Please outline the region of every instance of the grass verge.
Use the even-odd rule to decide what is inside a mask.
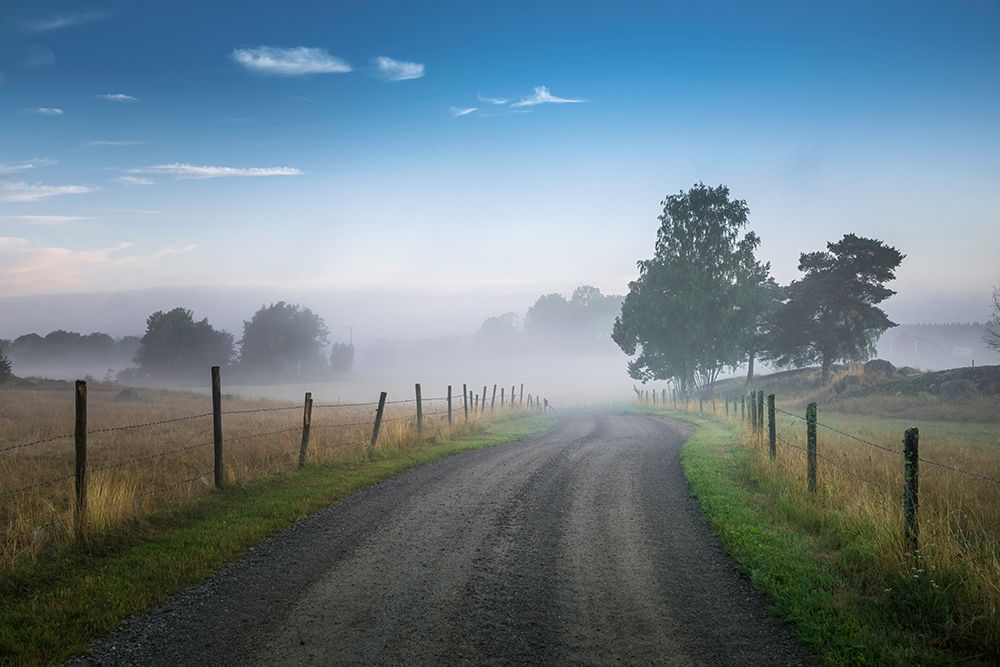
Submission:
[[[89,642],[114,628],[126,617],[155,607],[174,591],[210,577],[214,570],[242,555],[253,545],[310,514],[361,489],[407,469],[463,451],[510,442],[540,432],[549,426],[551,419],[534,415],[520,415],[489,423],[482,431],[437,444],[430,442],[386,454],[385,458],[363,463],[332,466],[317,466],[217,492],[172,510],[166,510],[126,530],[42,558],[21,568],[0,583],[0,664],[54,664],[84,650]]]
[[[879,550],[867,531],[848,516],[804,504],[781,480],[756,473],[749,451],[738,446],[739,434],[735,426],[679,412],[660,412],[697,427],[682,451],[682,463],[692,491],[698,498],[706,516],[742,572],[771,599],[774,612],[793,625],[800,638],[811,647],[826,665],[994,664],[988,649],[953,642],[946,624],[928,625],[915,621],[927,613],[928,592],[922,581],[885,581],[875,564]]]

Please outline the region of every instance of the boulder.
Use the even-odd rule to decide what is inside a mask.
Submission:
[[[893,377],[896,373],[896,367],[889,361],[881,359],[875,359],[864,363],[864,375],[887,378]]]

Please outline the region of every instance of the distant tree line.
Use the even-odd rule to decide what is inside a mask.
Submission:
[[[549,348],[580,351],[606,349],[610,343],[609,329],[620,310],[624,297],[616,295],[605,295],[597,288],[587,285],[576,287],[569,299],[557,293],[541,295],[527,311],[523,318],[516,313],[511,312],[485,319],[476,337],[483,348],[503,353],[514,351],[523,346],[542,346]]]
[[[242,338],[237,341],[232,333],[214,328],[206,318],[197,320],[191,310],[180,307],[167,311],[157,311],[147,318],[146,329],[134,358],[136,366],[122,374],[123,380],[143,377],[182,378],[204,374],[209,366],[216,365],[230,368],[244,379],[288,380],[323,377],[349,371],[353,363],[354,349],[352,344],[336,343],[328,357],[326,352],[329,332],[324,320],[308,308],[280,301],[263,306],[254,313],[250,320],[244,321]]]
[[[127,336],[116,339],[106,333],[98,332],[87,334],[63,330],[55,330],[43,336],[36,333],[25,334],[12,340],[0,340],[0,354],[8,367],[23,365],[36,368],[62,368],[86,365],[93,366],[120,366],[130,363],[139,347],[139,337]],[[0,367],[4,367],[4,363],[0,361]]]
[[[892,280],[905,255],[880,241],[847,234],[821,251],[801,253],[798,267],[803,276],[787,285],[779,285],[770,275],[770,265],[755,258],[761,239],[747,228],[750,210],[744,200],[731,199],[727,186],[709,187],[701,183],[664,199],[653,258],[638,262],[639,277],[629,284],[629,292],[612,327],[612,338],[632,358],[627,366],[631,376],[641,380],[671,380],[684,392],[709,389],[722,371],[748,365],[747,383],[752,381],[755,359],[762,359],[781,367],[820,364],[822,383],[828,382],[833,364],[839,361],[861,361],[873,356],[875,342],[884,331],[895,325],[877,305],[895,293],[884,285]]]

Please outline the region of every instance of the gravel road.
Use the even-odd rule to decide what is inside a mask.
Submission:
[[[678,459],[686,428],[647,416],[605,413],[563,416],[549,432],[518,443],[460,454],[404,473],[311,516],[263,544],[207,582],[181,592],[153,613],[132,618],[72,663],[155,665],[503,664],[546,663],[710,665],[794,665],[813,661],[735,569],[690,498]]]

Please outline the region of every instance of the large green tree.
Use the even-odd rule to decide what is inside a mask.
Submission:
[[[632,282],[613,329],[612,338],[632,359],[628,365],[630,376],[642,380],[675,380],[683,390],[710,386],[724,368],[738,366],[747,354],[748,334],[755,324],[759,312],[749,300],[759,286],[767,281],[769,266],[758,261],[754,253],[760,242],[756,233],[747,231],[749,208],[744,200],[732,199],[726,186],[711,187],[698,183],[688,191],[669,196],[664,201],[653,259],[638,261],[639,277]]]
[[[141,371],[147,374],[174,377],[185,377],[207,372],[212,365],[226,366],[232,362],[234,355],[233,336],[228,332],[214,329],[206,318],[196,322],[191,310],[179,307],[166,312],[158,311],[148,317],[146,330],[134,359]]]
[[[821,383],[828,382],[832,365],[838,361],[862,361],[875,355],[875,344],[881,334],[895,325],[877,305],[896,293],[884,285],[895,277],[895,271],[905,257],[896,249],[878,240],[847,234],[839,241],[827,244],[827,250],[801,254],[798,268],[805,275],[788,285],[786,299],[771,317],[765,338],[766,348],[764,356],[780,366],[803,366],[821,363]]]
[[[260,308],[249,321],[245,321],[241,344],[240,363],[245,369],[281,375],[300,375],[303,370],[314,370],[326,367],[326,355],[324,351],[327,344],[329,332],[323,319],[308,308],[281,301]]]

